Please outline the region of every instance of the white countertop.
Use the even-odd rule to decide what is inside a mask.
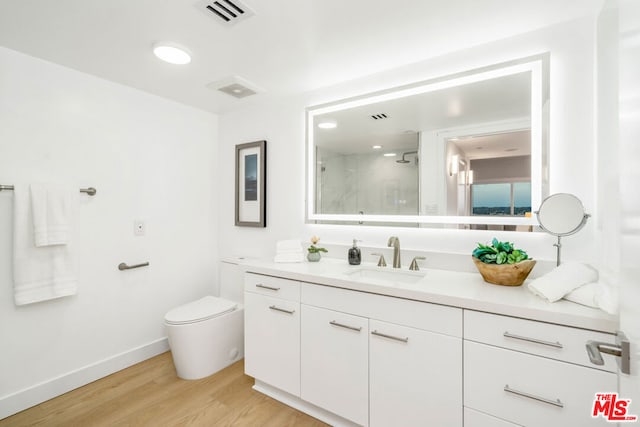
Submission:
[[[350,274],[362,269],[394,271],[392,267],[381,268],[372,263],[363,263],[358,266],[352,266],[343,260],[324,258],[319,262],[287,263],[275,263],[271,260],[259,259],[242,259],[241,264],[245,271],[274,276],[321,285],[451,306],[588,329],[598,331],[613,333],[618,329],[618,317],[597,309],[584,306],[564,300],[550,303],[531,293],[526,286],[527,282],[521,286],[501,286],[485,283],[479,273],[460,272],[428,268],[420,271],[425,276],[412,283],[401,281],[394,282],[385,280],[354,279]],[[408,275],[413,274],[405,267],[401,272]]]

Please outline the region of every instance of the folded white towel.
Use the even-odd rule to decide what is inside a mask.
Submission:
[[[77,289],[75,253],[73,249],[73,225],[71,226],[68,244],[39,247],[35,247],[34,240],[33,219],[28,186],[16,184],[14,190],[13,264],[14,276],[14,299],[17,306],[75,294]],[[72,223],[77,214],[77,209],[79,205],[79,193],[76,193],[76,200],[70,204],[71,208],[69,212]]]
[[[54,245],[67,244],[69,240],[70,228],[70,220],[71,202],[73,197],[74,191],[71,187],[64,187],[55,185],[31,184],[30,187],[31,203],[33,218],[34,236],[35,246],[38,247]]]
[[[277,254],[274,258],[274,262],[279,263],[296,263],[303,262],[304,260],[304,254],[301,252],[297,253],[281,254]]]
[[[276,253],[279,253],[295,251],[302,251],[303,249],[302,244],[300,240],[281,240],[276,243]]]
[[[569,262],[562,264],[546,274],[532,281],[528,285],[528,289],[535,294],[551,302],[557,301],[567,294],[580,286],[598,280],[598,272],[592,267],[586,264]]]
[[[618,299],[616,289],[602,282],[591,282],[581,286],[564,296],[564,299],[583,305],[598,308],[610,314],[618,314]]]

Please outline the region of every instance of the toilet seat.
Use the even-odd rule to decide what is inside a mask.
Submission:
[[[170,310],[165,316],[165,322],[169,325],[184,325],[208,320],[225,314],[234,311],[237,307],[237,303],[220,298],[209,296],[205,297]]]

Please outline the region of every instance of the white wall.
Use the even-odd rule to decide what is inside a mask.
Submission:
[[[592,171],[595,163],[594,114],[594,18],[586,18],[417,63],[310,93],[288,98],[279,103],[224,115],[220,122],[220,178],[222,182],[232,182],[234,174],[232,161],[234,144],[266,138],[268,145],[268,228],[259,230],[233,226],[233,188],[221,188],[220,235],[222,255],[272,256],[277,239],[298,238],[305,240],[313,234],[319,235],[323,242],[348,244],[351,238],[364,239],[363,246],[386,246],[386,239],[392,234],[399,235],[403,248],[446,251],[469,254],[478,241],[488,241],[494,236],[512,241],[538,259],[555,259],[554,237],[540,233],[511,233],[434,229],[414,229],[319,225],[312,225],[304,223],[305,143],[304,107],[315,105],[386,88],[549,51],[550,57],[551,108],[550,139],[550,192],[571,192],[581,198],[590,213],[596,214],[595,182]],[[595,260],[594,220],[590,222],[579,234],[565,239],[563,254],[565,259]],[[346,258],[346,248],[344,253],[330,254]]]
[[[12,191],[0,191],[0,418],[52,393],[60,393],[60,386],[71,388],[102,369],[100,376],[166,347],[162,323],[164,314],[169,308],[215,291],[217,271],[217,215],[215,175],[217,128],[217,116],[9,50],[0,47],[0,184],[68,181],[79,187],[95,186],[99,192],[93,198],[83,194],[80,210],[78,292],[76,296],[19,307],[14,305],[12,289]],[[151,267],[122,272],[115,267],[122,261],[130,263],[149,261]],[[146,236],[134,237],[132,224],[136,218],[146,221]]]

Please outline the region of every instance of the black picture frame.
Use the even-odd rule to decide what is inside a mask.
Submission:
[[[235,161],[235,226],[266,227],[266,140],[240,144],[236,144]]]

